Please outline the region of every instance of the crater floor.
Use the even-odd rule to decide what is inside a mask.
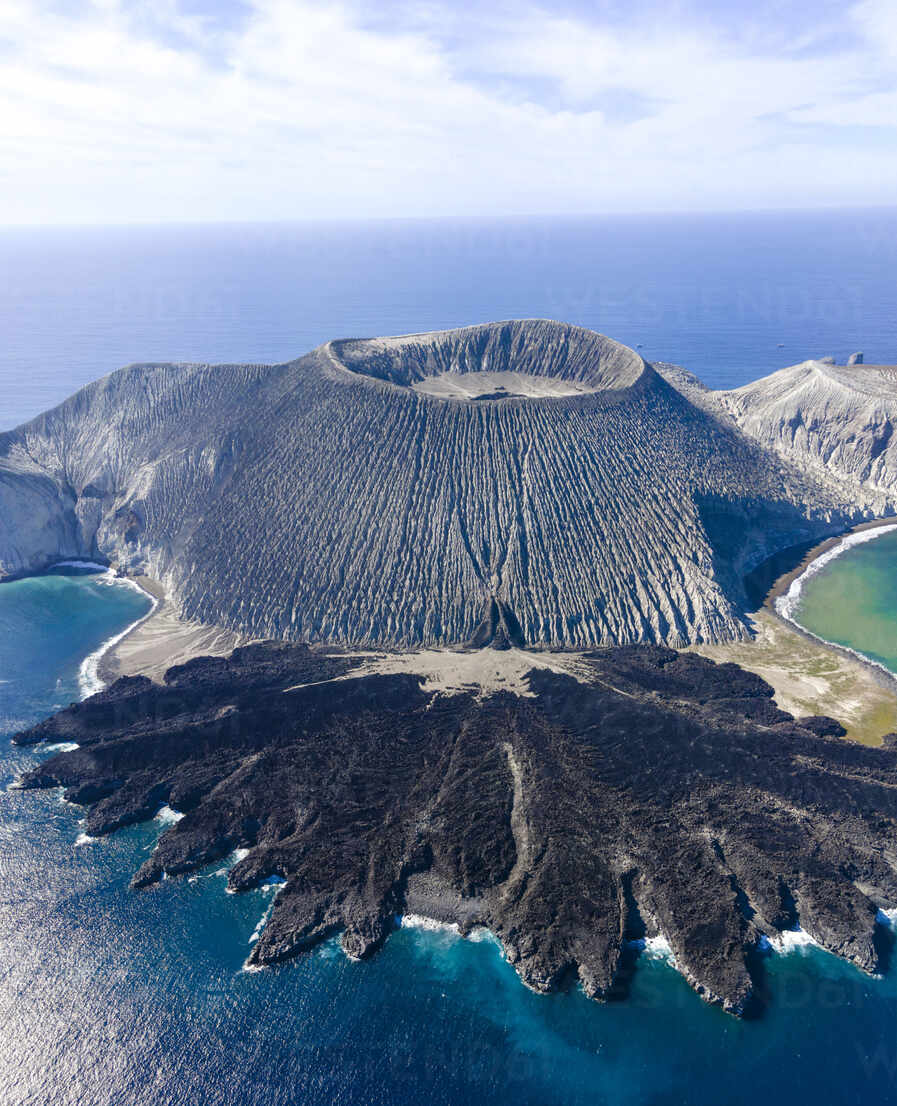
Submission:
[[[595,391],[588,383],[510,371],[489,372],[483,371],[474,373],[446,372],[414,382],[411,387],[419,393],[446,399],[467,400],[495,400],[509,398],[535,399],[583,395]]]

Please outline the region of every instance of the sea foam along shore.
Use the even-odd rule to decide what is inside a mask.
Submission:
[[[401,928],[412,928],[421,929],[433,932],[445,932],[461,936],[460,926],[454,922],[447,922],[423,915],[411,913],[398,916],[397,922]]]
[[[104,655],[154,614],[159,604],[159,599],[133,579],[116,575],[112,569],[105,569],[99,577],[98,581],[111,586],[127,586],[137,590],[151,600],[151,605],[148,611],[120,632],[103,642],[99,648],[84,658],[79,668],[79,688],[82,700],[104,689],[105,683],[99,676],[99,666]],[[96,567],[103,568],[106,566],[95,566],[90,562],[63,562],[63,565],[71,567]],[[56,565],[52,567],[63,567]]]
[[[801,574],[792,580],[787,592],[777,597],[775,601],[775,610],[783,617],[795,623],[794,617],[806,579],[816,574],[829,563],[852,548],[897,530],[897,523],[872,528],[855,531],[846,535],[835,545],[811,561]]]
[[[885,673],[892,679],[897,679],[894,673],[884,665],[853,648],[829,641],[806,629],[798,620],[796,615],[805,582],[838,557],[855,547],[897,530],[897,523],[855,531],[846,535],[836,544],[811,561],[803,571],[791,581],[787,591],[777,597],[774,601],[774,607],[776,614],[796,627],[802,633],[832,648],[845,651],[867,664]]]

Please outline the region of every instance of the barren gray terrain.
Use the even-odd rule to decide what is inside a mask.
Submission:
[[[632,350],[588,330],[546,321],[517,321],[400,338],[332,341],[294,362],[275,366],[136,365],[114,373],[15,431],[0,435],[0,578],[39,570],[61,557],[96,556],[160,579],[180,616],[260,637],[409,646],[498,641],[557,647],[647,641],[678,644],[745,637],[743,573],[776,550],[831,533],[889,506],[892,498],[876,467],[845,478],[782,456],[772,435],[739,414],[745,433],[718,400],[666,367],[664,377]],[[872,491],[858,495],[861,478]]]
[[[857,501],[881,510],[886,500],[892,503],[897,482],[897,444],[893,432],[897,417],[897,366],[855,364],[843,366],[812,360],[782,370],[745,387],[718,394],[723,406],[747,434],[794,462],[843,479],[854,487]]]
[[[162,582],[169,614],[247,635],[336,645],[258,643],[144,676],[128,677],[18,735],[15,741],[58,748],[18,782],[25,788],[66,787],[65,799],[85,805],[87,835],[105,835],[172,805],[181,814],[134,877],[138,888],[247,850],[228,876],[231,891],[246,890],[275,875],[285,883],[249,959],[257,967],[292,957],[337,931],[351,956],[372,954],[404,912],[492,930],[527,984],[548,991],[575,976],[594,997],[625,991],[632,939],[663,934],[687,980],[707,999],[735,1013],[755,1013],[768,998],[761,950],[799,925],[820,945],[872,973],[887,968],[892,943],[877,911],[897,904],[897,737],[872,750],[843,740],[845,729],[831,718],[779,710],[770,684],[738,667],[659,647],[748,637],[744,573],[773,554],[894,508],[886,375],[878,369],[873,397],[831,366],[803,365],[736,393],[712,393],[678,367],[651,364],[608,338],[559,323],[524,321],[398,338],[330,342],[297,361],[277,366],[132,366],[85,389],[48,414],[0,438],[0,571],[7,576],[37,570],[62,557],[101,557]],[[446,645],[617,647],[565,654],[518,649],[424,650]],[[192,654],[196,626],[177,639],[159,623],[166,653]],[[414,652],[338,648],[347,643],[418,647]]]

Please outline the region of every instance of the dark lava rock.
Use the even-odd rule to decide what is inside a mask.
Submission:
[[[250,958],[255,965],[282,960],[341,930],[346,951],[364,957],[384,940],[397,913],[416,911],[494,930],[525,983],[543,991],[577,974],[588,995],[611,991],[628,937],[647,928],[666,935],[681,970],[704,998],[740,1013],[759,990],[758,936],[800,924],[823,946],[872,972],[887,948],[876,907],[897,903],[897,748],[867,748],[835,739],[831,720],[795,720],[775,708],[768,684],[737,667],[649,645],[589,653],[580,679],[535,668],[527,675],[531,694],[441,695],[425,691],[421,676],[353,674],[354,659],[297,646],[263,645],[239,649],[228,659],[203,658],[169,671],[164,686],[129,678],[19,735],[19,743],[78,741],[79,749],[52,756],[23,781],[25,787],[65,786],[67,798],[89,804],[86,831],[95,836],[153,815],[164,802],[186,814],[166,831],[133,882],[139,886],[195,869],[245,847],[250,852],[229,871],[232,890],[250,889],[275,874],[286,882]]]
[[[826,716],[809,716],[797,719],[797,724],[818,736],[834,737],[838,738],[846,736],[847,731],[839,721]]]

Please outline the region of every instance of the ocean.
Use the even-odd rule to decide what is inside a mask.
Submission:
[[[599,1005],[576,991],[541,997],[524,989],[492,939],[464,940],[445,930],[399,927],[372,961],[350,963],[333,942],[274,970],[241,971],[271,892],[226,895],[223,865],[134,894],[127,883],[165,826],[158,820],[79,846],[81,812],[53,792],[25,793],[5,789],[45,752],[13,748],[7,736],[82,694],[85,658],[147,611],[148,600],[128,586],[71,571],[0,585],[0,1103],[11,1104],[247,1104],[576,1104],[639,1106],[897,1102],[897,970],[875,980],[810,945],[768,958],[772,1004],[762,1020],[741,1022],[705,1005],[661,955],[642,955],[628,999]],[[297,355],[328,337],[420,330],[519,315],[547,315],[598,328],[656,358],[682,363],[715,387],[733,386],[808,356],[865,349],[868,361],[897,361],[897,338],[891,293],[897,214],[869,213],[513,222],[3,232],[0,237],[2,264],[15,278],[0,285],[0,426],[13,426],[103,373],[132,360],[275,361]]]
[[[297,357],[325,340],[427,330],[518,317],[548,317],[593,328],[639,350],[648,359],[677,362],[714,387],[733,387],[809,357],[865,351],[867,362],[897,363],[897,312],[892,291],[897,256],[897,209],[859,211],[695,216],[420,221],[367,223],[149,227],[104,229],[0,230],[0,336],[0,430],[10,428],[61,401],[79,386],[134,361],[277,362]]]
[[[544,997],[525,990],[489,935],[467,941],[444,929],[399,928],[371,961],[351,963],[333,941],[279,968],[249,973],[241,969],[272,892],[225,893],[225,864],[135,894],[127,882],[166,825],[162,818],[80,846],[82,811],[61,801],[59,792],[6,791],[22,771],[47,753],[14,748],[6,739],[13,731],[80,696],[81,661],[146,612],[148,601],[136,591],[102,577],[77,574],[24,579],[0,587],[0,942],[0,1103],[99,1106],[330,1104],[480,1104],[650,1106],[742,1104],[897,1102],[897,971],[875,980],[811,945],[769,956],[768,973],[774,1002],[762,1020],[741,1022],[703,1003],[661,954],[641,956],[630,996],[624,1001],[596,1004],[576,990]]]

